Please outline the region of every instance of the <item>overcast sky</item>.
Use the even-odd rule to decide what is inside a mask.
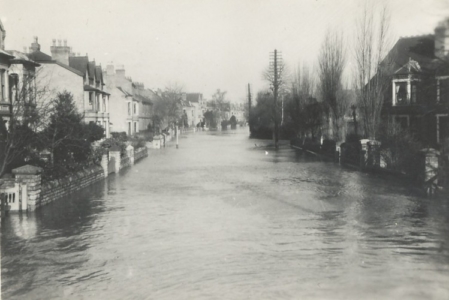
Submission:
[[[325,32],[328,27],[344,30],[348,40],[354,35],[353,29],[362,1],[304,0],[108,0],[0,0],[0,17],[6,29],[6,48],[22,51],[24,46],[29,47],[34,36],[38,36],[42,51],[49,54],[52,39],[66,39],[75,52],[88,53],[90,59],[105,66],[110,62],[125,65],[126,72],[133,80],[143,82],[146,87],[163,89],[170,81],[182,84],[186,92],[201,92],[208,100],[217,88],[228,91],[228,100],[243,101],[246,96],[246,85],[251,82],[254,93],[265,85],[261,74],[269,63],[269,53],[275,49],[282,51],[282,57],[291,69],[301,61],[314,65]],[[395,40],[400,36],[416,35],[432,33],[437,23],[449,15],[449,0],[395,0],[390,3]]]

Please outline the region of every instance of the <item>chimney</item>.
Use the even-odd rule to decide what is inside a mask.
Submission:
[[[124,80],[125,76],[125,70],[123,65],[118,65],[116,70],[116,74],[117,76],[123,78]]]
[[[41,51],[40,50],[40,44],[38,42],[38,37],[36,36],[34,36],[34,42],[32,43],[30,49],[29,47],[29,52]]]
[[[5,30],[1,21],[0,19],[0,50],[4,50],[5,46],[5,42],[6,30]]]
[[[61,63],[66,64],[64,65],[69,65],[69,57],[71,52],[71,48],[67,46],[67,40],[64,40],[64,44],[62,47],[61,42],[60,38],[58,41],[58,46],[56,46],[56,41],[57,40],[53,39],[53,46],[51,46],[51,50],[52,58]]]
[[[110,76],[115,74],[114,68],[114,65],[112,64],[108,64],[106,68],[106,73],[109,77]]]
[[[449,18],[447,18],[443,21],[441,21],[435,29],[435,56],[441,59],[442,59],[446,58],[449,54]]]

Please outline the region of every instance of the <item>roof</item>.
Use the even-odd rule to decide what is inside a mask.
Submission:
[[[117,89],[118,89],[127,97],[132,97],[133,95],[126,91],[121,87],[117,87]]]
[[[85,73],[86,75],[88,64],[88,57],[86,56],[72,56],[74,57],[69,57],[69,66],[83,73],[83,77]]]
[[[202,99],[202,94],[200,93],[187,93],[186,96],[186,100],[192,102],[200,102],[198,101]]]
[[[103,73],[101,67],[102,66],[96,66],[95,68],[95,72],[97,80],[98,81],[102,83],[103,85]]]
[[[28,57],[33,60],[37,62],[44,62],[51,61],[53,60],[51,56],[44,53],[39,50],[38,50],[31,53],[27,54]]]
[[[106,95],[110,95],[110,94],[104,91],[89,85],[84,85],[84,91],[93,91]]]
[[[96,69],[95,61],[92,61],[88,63],[88,69],[89,79],[94,79],[95,77],[95,67]]]
[[[0,55],[6,56],[10,58],[14,58],[14,56],[9,53],[5,51],[0,49]]]
[[[29,58],[28,57],[25,53],[20,52],[16,50],[9,50],[5,51],[7,52],[14,57],[14,58],[9,61],[13,64],[16,63],[24,64],[28,64],[36,66],[40,66],[41,65],[37,63]]]
[[[402,66],[408,62],[410,58],[420,63],[425,61],[429,61],[435,58],[434,53],[434,35],[420,35],[422,36],[404,37],[400,38],[390,52],[389,55],[394,56],[393,61],[399,65],[397,66]]]
[[[383,63],[392,64],[392,69],[396,75],[400,75],[413,73],[426,72],[437,72],[437,74],[449,74],[449,70],[448,63],[435,57],[435,36],[430,34],[428,35],[424,35],[408,37],[403,37],[399,39],[390,51],[387,56],[383,61]],[[413,61],[413,66],[408,62]]]

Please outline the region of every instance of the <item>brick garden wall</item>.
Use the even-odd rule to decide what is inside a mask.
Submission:
[[[141,159],[148,156],[148,151],[147,147],[141,147],[143,148],[138,148],[135,150],[134,157],[134,162],[136,162]]]
[[[36,207],[44,205],[57,199],[65,196],[75,191],[79,190],[92,184],[100,180],[104,179],[104,172],[103,168],[99,166],[95,166],[88,169],[66,177],[62,179],[44,183],[42,185],[41,195]]]

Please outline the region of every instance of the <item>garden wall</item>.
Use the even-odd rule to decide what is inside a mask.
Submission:
[[[37,207],[44,205],[57,199],[65,196],[75,191],[79,190],[88,186],[104,178],[104,173],[103,168],[99,166],[95,166],[71,175],[61,179],[48,182],[42,184],[41,195],[40,199],[38,200]]]

